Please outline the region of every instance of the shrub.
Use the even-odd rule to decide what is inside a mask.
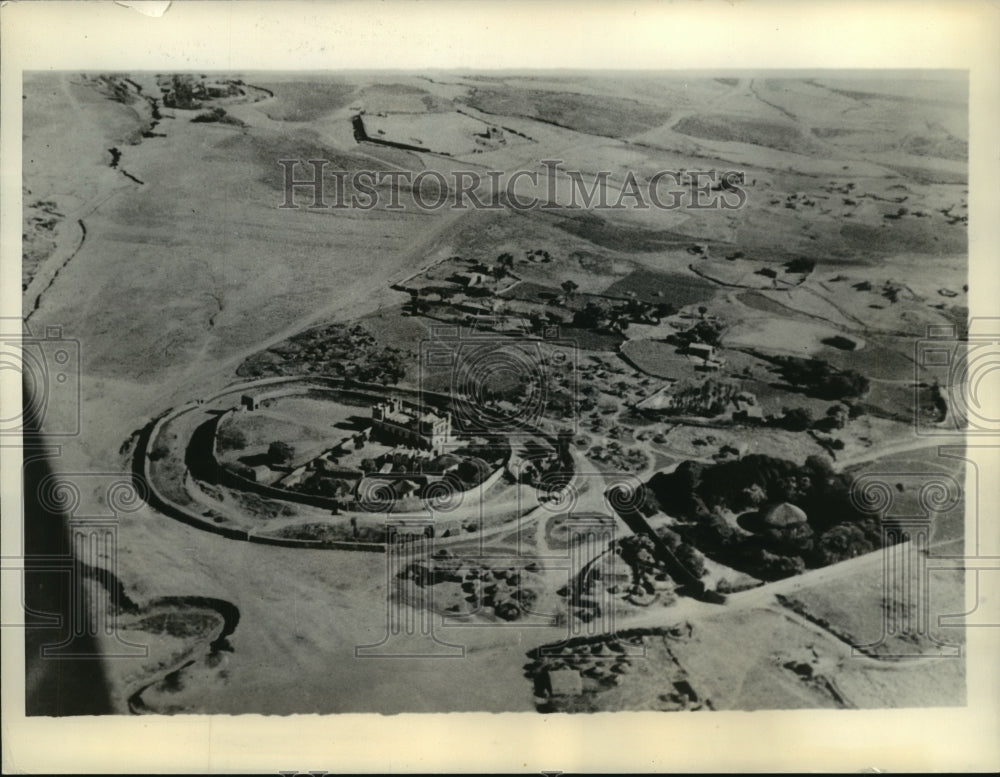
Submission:
[[[803,257],[799,257],[788,262],[784,265],[786,272],[791,273],[796,273],[807,274],[812,272],[816,264],[815,260]]]
[[[802,408],[783,408],[783,415],[774,421],[775,425],[780,427],[789,431],[797,432],[806,431],[813,425],[814,421],[812,414],[808,409]]]
[[[834,563],[870,552],[876,547],[866,535],[862,527],[856,524],[842,523],[836,525],[821,536],[816,544],[815,553],[815,562],[818,567]]]
[[[248,443],[245,435],[242,430],[229,424],[224,424],[218,431],[216,438],[218,450],[223,452],[246,449]]]
[[[294,459],[295,453],[294,447],[288,443],[283,441],[273,441],[268,448],[267,455],[270,462],[276,465],[284,465],[289,463]]]
[[[802,558],[797,556],[785,556],[772,553],[766,550],[761,550],[753,556],[753,560],[750,566],[752,570],[751,574],[765,580],[776,580],[802,573],[805,569],[805,564]]]
[[[767,357],[777,364],[783,377],[788,383],[801,389],[804,393],[824,399],[841,400],[860,397],[867,392],[870,384],[865,376],[853,370],[838,370],[823,360],[794,357],[776,357]]]

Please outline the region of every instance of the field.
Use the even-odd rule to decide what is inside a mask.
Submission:
[[[926,591],[926,600],[907,601],[903,581],[885,590],[881,577],[869,576],[866,586],[852,580],[850,584],[827,584],[821,587],[796,592],[788,606],[811,620],[820,623],[866,655],[889,660],[898,655],[919,661],[921,655],[950,654],[957,658],[956,646],[965,644],[964,629],[951,624],[964,610],[964,578],[960,571],[930,571]],[[925,624],[918,610],[927,607],[928,616]]]
[[[255,85],[275,93],[274,99],[269,101],[264,111],[267,116],[274,121],[293,122],[311,122],[321,118],[345,106],[356,91],[356,87],[352,84],[327,80],[287,83],[262,82]]]
[[[515,82],[511,85],[484,86],[474,88],[469,98],[469,103],[484,113],[525,117],[571,129],[582,133],[612,137],[625,137],[661,123],[668,118],[669,113],[658,106],[637,101],[610,97],[605,94],[597,105],[592,95],[543,90],[526,89]]]
[[[674,130],[682,134],[709,140],[742,142],[794,153],[810,155],[817,152],[821,146],[806,135],[792,122],[773,122],[749,119],[735,119],[730,115],[715,115],[688,115],[674,125]]]
[[[735,348],[739,347],[773,351],[803,357],[818,355],[823,349],[824,341],[838,336],[840,332],[832,327],[811,323],[796,322],[793,326],[788,319],[774,318],[762,318],[738,324],[727,331],[725,339],[727,346]],[[855,355],[852,351],[851,364]]]
[[[653,303],[666,302],[680,308],[708,299],[716,292],[715,286],[696,277],[680,274],[659,273],[645,269],[637,269],[624,278],[608,287],[604,293],[613,296],[626,296],[633,295],[640,300]]]
[[[496,126],[460,113],[418,113],[366,114],[363,122],[370,138],[417,146],[430,152],[458,155],[466,154],[499,145],[499,140],[488,137],[488,131]],[[502,137],[503,145],[520,140],[516,135]]]
[[[269,407],[250,413],[234,413],[220,422],[216,436],[224,459],[236,459],[263,455],[272,442],[280,441],[293,446],[296,461],[332,446],[351,434],[358,419],[368,419],[371,409],[360,405],[339,404],[328,400],[300,397],[284,397],[275,406],[275,399],[268,402]]]
[[[679,354],[677,346],[654,340],[629,340],[622,348],[622,355],[639,369],[651,376],[676,380],[693,377],[695,373],[695,363],[685,355]]]

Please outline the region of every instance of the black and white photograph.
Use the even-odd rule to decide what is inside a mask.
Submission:
[[[24,645],[19,674],[26,724],[133,719],[155,726],[167,716],[272,716],[376,714],[393,727],[415,713],[518,713],[518,726],[591,725],[596,713],[641,713],[645,736],[669,739],[673,724],[725,728],[726,713],[838,715],[932,710],[945,719],[987,702],[995,725],[996,680],[978,681],[969,641],[996,637],[995,485],[1000,349],[995,279],[973,273],[977,202],[970,141],[992,146],[974,133],[971,68],[918,64],[761,66],[723,57],[695,68],[667,55],[640,68],[588,63],[586,56],[534,67],[529,35],[522,67],[508,50],[499,66],[470,67],[457,48],[451,66],[382,64],[377,28],[354,48],[376,47],[351,67],[315,43],[302,61],[281,43],[281,66],[203,55],[47,66],[5,61],[4,91],[16,91],[18,166],[5,156],[4,236],[19,252],[21,290],[5,284],[4,383],[20,382],[20,409],[3,396],[4,524],[21,545],[4,544],[5,641]],[[152,28],[198,3],[110,4],[113,14]],[[304,12],[336,16],[337,4],[304,4]],[[981,743],[969,769],[996,755]],[[241,3],[214,9],[239,18]]]

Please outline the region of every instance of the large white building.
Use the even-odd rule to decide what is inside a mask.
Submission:
[[[430,410],[421,414],[415,410],[405,407],[400,398],[391,398],[372,406],[373,431],[395,442],[406,444],[418,448],[427,449],[438,455],[442,453],[445,447],[451,440],[451,413],[440,415]]]

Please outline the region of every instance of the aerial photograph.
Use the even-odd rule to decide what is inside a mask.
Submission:
[[[981,423],[966,390],[976,377],[969,309],[969,75],[960,70],[674,71],[192,71],[24,71],[22,82],[22,315],[3,324],[24,334],[25,695],[27,716],[451,712],[596,713],[966,707],[966,686],[964,556],[966,432]]]

